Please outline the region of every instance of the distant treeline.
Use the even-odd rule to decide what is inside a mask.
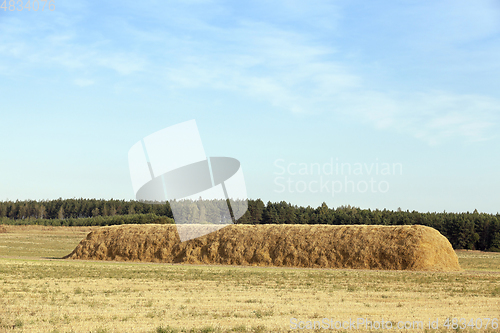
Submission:
[[[78,199],[56,199],[58,200],[36,201],[13,201],[0,202],[0,218],[5,217],[12,219],[56,219],[79,218],[85,218],[103,216],[129,215],[138,214],[155,214],[159,216],[163,216],[172,217],[172,212],[168,204],[152,204],[145,202],[118,200]]]
[[[342,206],[335,208],[330,208],[324,203],[317,208],[296,206],[285,202],[264,204],[261,199],[248,200],[248,211],[236,222],[244,224],[321,224],[344,225],[352,224],[385,225],[410,225],[417,224],[433,227],[442,233],[450,242],[455,249],[471,249],[495,251],[500,251],[500,214],[488,214],[475,212],[469,213],[422,213],[418,212],[362,209],[349,206]],[[77,225],[105,225],[139,223],[173,223],[172,211],[168,203],[159,203],[153,204],[146,202],[115,200],[77,199],[59,199],[48,201],[14,201],[0,202],[0,223],[7,224]],[[195,201],[191,207],[193,217],[197,214],[205,214],[197,206]]]
[[[4,217],[0,219],[0,224],[19,225],[34,225],[57,226],[104,226],[128,224],[149,224],[153,223],[158,224],[174,224],[174,219],[164,216],[159,216],[155,214],[149,213],[147,214],[115,215],[116,216],[102,216],[82,218],[49,219],[11,219]]]

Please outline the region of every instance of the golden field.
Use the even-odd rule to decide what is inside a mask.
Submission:
[[[367,331],[364,326],[357,329],[325,330],[292,330],[290,322],[291,318],[304,321],[320,321],[324,318],[343,321],[365,318],[376,321],[406,322],[439,320],[440,328],[436,330],[427,328],[427,332],[446,332],[443,323],[448,318],[500,318],[500,253],[486,253],[471,251],[457,251],[462,272],[437,272],[251,267],[240,266],[169,264],[67,260],[56,259],[70,253],[92,228],[85,227],[5,226],[7,233],[0,233],[0,332],[288,332]],[[424,331],[391,329],[394,332]],[[488,332],[500,332],[490,327]]]

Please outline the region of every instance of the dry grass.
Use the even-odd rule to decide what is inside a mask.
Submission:
[[[32,225],[28,226],[0,225],[5,229],[5,233],[2,233],[0,239],[0,257],[28,257],[61,258],[69,252],[68,249],[74,249],[78,244],[89,232],[98,227],[65,227],[43,226]]]
[[[467,250],[458,250],[456,251],[461,267],[466,270],[477,271],[496,271],[500,273],[500,252],[486,252]]]
[[[67,257],[73,259],[159,262],[173,263],[214,264],[331,268],[454,271],[460,270],[457,257],[447,239],[434,229],[423,226],[351,226],[309,225],[231,225],[202,237],[180,243],[175,225],[125,225],[105,227],[95,230]],[[183,226],[183,228],[191,228],[191,232],[200,233],[200,229],[209,227],[198,225]]]
[[[7,234],[0,234],[0,245],[8,244],[21,252],[10,251],[10,256],[0,258],[0,332],[281,332],[294,332],[290,327],[290,317],[302,320],[320,320],[325,317],[340,320],[367,318],[375,320],[407,321],[437,319],[442,323],[447,318],[499,318],[500,300],[500,255],[492,253],[459,252],[458,256],[464,272],[426,272],[406,271],[253,267],[210,265],[180,265],[145,263],[68,260],[41,260],[49,253],[69,253],[83,236],[69,228],[42,229],[13,227]],[[54,244],[54,240],[65,240],[64,245]],[[26,238],[30,240],[28,252],[25,247]],[[441,328],[430,332],[450,332]],[[16,245],[14,234],[21,242]],[[475,259],[484,259],[475,265]],[[366,332],[362,329],[355,332]]]
[[[222,331],[231,331],[244,325],[246,331],[281,332],[290,330],[290,318],[309,320],[328,318],[343,320],[359,318],[381,319],[395,321],[426,321],[437,318],[442,322],[448,317],[467,318],[491,318],[498,315],[500,304],[500,275],[496,274],[391,271],[274,268],[223,266],[208,266],[76,261],[30,261],[15,259],[2,259],[0,281],[0,326],[6,327],[20,323],[25,332],[95,332],[99,330],[109,332],[153,332],[160,326],[187,330],[207,327],[218,328]]]

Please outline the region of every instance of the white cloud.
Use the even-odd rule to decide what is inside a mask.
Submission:
[[[476,95],[466,95],[454,94],[446,92],[430,92],[423,94],[418,94],[415,98],[415,103],[406,107],[413,108],[412,112],[417,120],[409,124],[408,128],[415,136],[423,139],[431,144],[437,144],[450,139],[463,137],[466,141],[479,141],[491,139],[496,136],[496,128],[498,128],[500,111],[500,101],[486,96]]]
[[[360,121],[367,122],[377,129],[397,132],[413,136],[430,144],[437,144],[456,139],[468,141],[486,140],[494,137],[494,130],[498,125],[498,115],[500,111],[500,100],[482,95],[461,94],[450,91],[428,91],[417,92],[398,90],[389,91],[383,87],[370,86],[363,79],[363,75],[337,58],[337,50],[316,44],[310,36],[281,30],[261,23],[257,24],[246,22],[234,34],[225,38],[230,39],[237,35],[243,38],[246,45],[219,52],[213,49],[181,59],[165,72],[172,89],[207,87],[216,89],[233,90],[270,102],[273,106],[286,109],[293,113],[335,113],[346,114]]]
[[[136,54],[118,53],[119,54],[104,55],[100,56],[97,62],[100,65],[114,70],[120,74],[127,75],[144,70],[146,62],[141,56],[137,56]]]
[[[110,69],[121,75],[128,75],[143,71],[146,66],[146,61],[144,56],[124,47],[111,48],[108,40],[101,36],[99,40],[94,39],[91,43],[82,41],[85,37],[78,33],[77,27],[71,25],[70,20],[62,14],[58,14],[59,21],[63,23],[48,25],[45,21],[35,20],[32,25],[28,26],[21,20],[16,18],[5,20],[0,26],[0,58],[5,62],[9,62],[11,68],[10,73],[17,74],[49,68],[52,72],[63,71],[69,71],[100,72],[104,68]]]
[[[146,73],[151,84],[166,83],[167,89],[189,89],[204,88],[234,91],[267,101],[272,105],[296,113],[341,113],[371,124],[374,128],[406,133],[432,144],[437,144],[455,137],[470,141],[490,139],[498,127],[499,99],[479,94],[463,94],[455,92],[453,87],[444,87],[439,91],[433,91],[434,87],[416,92],[397,86],[378,86],[368,83],[362,70],[343,58],[350,50],[341,49],[345,45],[317,37],[314,30],[298,28],[312,19],[331,18],[332,24],[325,29],[323,23],[315,27],[328,34],[342,21],[337,8],[321,3],[305,8],[302,3],[296,1],[272,5],[275,21],[266,21],[265,16],[247,17],[240,13],[229,22],[219,23],[213,18],[222,13],[227,16],[231,11],[221,5],[214,5],[206,16],[203,11],[188,12],[189,7],[177,6],[171,9],[178,17],[172,21],[165,21],[158,12],[152,18],[152,27],[134,26],[123,18],[112,18],[105,32],[86,30],[59,14],[60,28],[38,21],[28,28],[20,19],[5,20],[1,25],[3,34],[0,38],[0,58],[5,61],[0,69],[4,74],[9,72],[5,63],[9,63],[10,73],[20,73],[42,67],[70,72],[74,84],[83,87],[96,83],[84,77],[109,74],[101,70],[108,69],[124,77]],[[492,1],[482,0],[479,7],[463,2],[446,2],[418,5],[412,20],[422,26],[411,33],[417,37],[408,43],[426,43],[428,51],[440,43],[449,44],[466,42],[489,36],[498,30],[497,12],[488,12]],[[298,26],[276,23],[280,5],[287,12],[286,17],[299,22]],[[428,23],[417,21],[427,15]],[[42,31],[37,36],[30,36],[38,29]],[[397,38],[408,38],[404,33]],[[322,16],[322,10],[330,14]],[[87,40],[88,33],[94,36]],[[442,17],[450,19],[441,22]],[[147,11],[142,14],[153,14]]]
[[[356,95],[350,95],[344,98],[342,106],[345,112],[353,112],[356,117],[372,124],[376,128],[407,134],[424,141],[431,145],[441,144],[450,140],[461,139],[468,142],[488,140],[495,137],[499,122],[500,108],[500,101],[486,96],[476,95],[463,95],[440,91],[434,91],[418,93],[391,94],[376,92],[365,92],[361,91]]]
[[[94,80],[86,79],[75,79],[74,82],[77,86],[84,87],[90,86],[94,84],[95,84],[95,82]]]

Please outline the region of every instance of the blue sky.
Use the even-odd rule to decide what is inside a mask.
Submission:
[[[395,209],[426,211],[480,211],[492,213],[500,212],[500,140],[498,134],[500,118],[500,5],[499,1],[271,1],[55,1],[55,11],[0,11],[0,200],[72,198],[134,199],[126,155],[133,144],[153,132],[195,118],[207,156],[230,156],[241,161],[249,197],[315,207],[325,202],[331,207],[350,204],[364,208]],[[328,172],[331,165],[340,172]]]

